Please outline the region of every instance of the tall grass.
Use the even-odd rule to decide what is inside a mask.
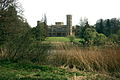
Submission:
[[[111,72],[120,72],[120,52],[119,48],[114,48],[116,47],[110,48],[102,48],[94,47],[84,48],[76,46],[70,43],[56,43],[58,42],[54,43],[54,47],[52,47],[50,54],[47,58],[49,63],[57,66],[69,66],[71,68],[75,67],[80,70],[90,71],[94,71]]]
[[[58,66],[62,66],[72,68],[74,67],[80,70],[89,71],[93,71],[110,72],[120,72],[120,48],[118,47],[109,47],[104,48],[92,47],[77,47],[79,46],[72,44],[74,43],[66,42],[59,42],[41,43],[38,42],[31,44],[29,48],[24,49],[25,50],[27,49],[27,53],[25,53],[23,54],[22,52],[26,52],[21,50],[22,55],[22,58],[17,61],[25,59],[36,63],[43,64]],[[0,54],[0,59],[3,55],[4,54]]]

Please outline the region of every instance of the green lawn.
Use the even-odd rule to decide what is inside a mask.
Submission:
[[[62,69],[60,68],[47,66],[34,64],[22,63],[18,63],[4,62],[0,62],[0,80],[68,80],[68,78],[73,76],[74,74],[81,75],[83,75],[77,72],[71,72],[64,69]]]
[[[46,41],[51,42],[70,42],[69,38],[65,37],[48,37],[47,36]],[[76,39],[73,41],[78,42],[81,40],[79,38],[74,38]]]

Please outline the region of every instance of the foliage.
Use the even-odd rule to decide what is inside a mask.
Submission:
[[[87,44],[85,45],[102,45],[106,43],[107,39],[106,35],[102,34],[104,30],[104,29],[103,25],[104,26],[103,22],[104,22],[101,18],[98,23],[95,25],[98,27],[90,26],[88,22],[88,20],[85,24],[85,25],[79,28],[80,29],[79,32],[79,37],[85,39],[82,41],[79,42],[83,44],[83,45]],[[111,25],[109,23],[111,22],[108,20],[107,19],[106,25]],[[110,34],[109,32],[108,34]]]
[[[106,20],[101,19],[96,22],[96,30],[98,33],[102,33],[108,37],[109,36],[112,34],[116,34],[116,33],[120,28],[120,20],[116,18],[111,18],[113,19],[104,19]]]
[[[0,72],[1,72],[0,75],[0,79],[6,80],[10,79],[8,80],[27,80],[25,79],[29,80],[27,79],[32,80],[68,80],[68,78],[73,76],[75,74],[81,74],[77,72],[71,72],[67,70],[58,68],[56,67],[48,66],[44,66],[31,63],[32,64],[26,63],[19,63],[9,62],[3,61],[1,62],[0,63],[1,66],[0,69],[1,67]]]
[[[120,29],[120,20],[116,18],[111,18],[113,19],[104,19],[106,20],[101,19],[96,22],[96,30],[98,33],[102,33],[108,37],[111,41],[111,42],[115,43],[113,42],[119,42],[119,34],[118,33]]]
[[[25,53],[23,53],[29,42],[28,38],[29,36],[28,37],[28,32],[30,28],[29,24],[26,22],[22,16],[18,15],[18,8],[17,10],[18,6],[17,8],[18,4],[15,2],[18,0],[1,0],[0,3],[0,7],[1,5],[0,10],[0,53],[5,55],[5,57],[7,57],[9,59],[14,59],[16,56],[17,54],[17,58],[19,53],[21,55],[19,56],[20,58],[22,53],[22,55]]]
[[[104,34],[100,33],[97,33],[95,40],[95,44],[98,45],[103,45],[107,42],[107,38]]]
[[[21,36],[16,38],[12,41],[5,45],[7,46],[5,47],[7,50],[6,54],[5,54],[7,59],[16,61],[23,60],[28,60],[33,62],[37,62],[42,64],[43,61],[43,64],[47,61],[46,56],[48,55],[47,52],[49,50],[50,46],[49,42],[48,44],[41,43],[41,41],[38,41],[38,42],[32,39],[31,36],[32,34],[30,29],[29,31],[24,34]]]
[[[75,38],[75,36],[71,35],[72,36],[68,36],[68,37],[71,43],[72,42],[73,42]]]
[[[97,34],[96,30],[92,28],[87,28],[84,32],[84,37],[83,37],[86,42],[86,44],[90,45],[94,44],[95,39]]]
[[[30,32],[29,34],[30,31],[30,30],[27,32],[20,36],[18,36],[8,43],[6,44],[7,52],[7,56],[8,54],[7,58],[10,59],[14,60],[18,60],[22,59],[25,55],[26,54],[30,51],[28,51],[30,45],[32,42],[32,40],[30,38]]]
[[[30,27],[27,22],[25,22],[23,18],[19,15],[18,14],[17,10],[16,9],[16,5],[18,4],[15,4],[15,0],[1,0],[4,1],[0,3],[2,7],[0,11],[0,37],[1,41],[0,39],[1,42],[2,40],[1,45],[5,43],[10,41],[15,37],[22,34],[27,31]],[[12,5],[13,4],[15,5]]]
[[[39,22],[39,23],[36,27],[32,28],[31,33],[32,31],[32,39],[38,41],[44,41],[46,37],[46,28],[45,30],[46,24],[45,26],[44,22]]]
[[[85,28],[84,27],[80,27],[79,25],[79,29],[78,33],[76,32],[77,35],[75,35],[81,38],[83,38],[84,35],[83,35]]]
[[[109,38],[111,41],[111,42],[115,43],[119,43],[120,39],[120,30],[118,30],[115,34],[111,34],[109,37]]]
[[[116,75],[114,74],[118,75],[119,74],[113,73],[114,75],[109,74],[111,75],[109,75],[104,73],[92,72],[78,71],[80,72],[76,71],[67,70],[55,67],[49,66],[44,66],[36,64],[30,63],[32,64],[26,63],[16,63],[8,61],[0,61],[0,80],[70,80],[68,79],[72,80],[70,79],[74,80],[74,77],[79,78],[80,76],[80,80],[82,76],[83,80],[89,79],[100,80],[117,80],[117,79],[119,80],[119,76],[118,78],[114,76]]]
[[[103,28],[104,29],[103,19],[101,19],[97,21],[96,25],[96,29],[98,33],[103,33],[104,32]]]
[[[117,42],[119,40],[119,36],[116,34],[111,34],[109,37],[109,39],[113,42]]]
[[[119,42],[120,40],[120,31],[119,29],[117,33],[118,37]]]
[[[89,28],[84,29],[82,32],[83,37],[81,37],[85,40],[81,42],[82,41],[79,41],[83,44],[90,45],[102,45],[106,43],[107,42],[107,38],[104,34],[96,32],[96,31],[93,27],[89,27]]]
[[[31,30],[32,35],[31,33],[31,39],[34,40],[40,40],[40,30],[36,29],[36,27],[33,27]]]
[[[90,26],[87,20],[88,19],[84,19],[84,21],[81,20],[79,28],[77,29],[79,29],[78,33],[79,31],[78,36],[81,38],[85,37],[84,36],[84,32],[86,28],[90,28]]]
[[[116,72],[120,72],[120,64],[119,59],[120,55],[118,53],[120,53],[119,48],[101,49],[96,48],[92,49],[81,48],[81,50],[77,45],[69,43],[74,41],[76,41],[75,37],[73,36],[69,36],[69,39],[64,37],[52,37],[46,38],[47,29],[46,28],[47,24],[46,15],[44,22],[39,22],[37,26],[33,28],[30,28],[29,24],[26,22],[22,16],[18,15],[16,0],[1,0],[0,3],[0,59],[2,59],[2,57],[6,57],[4,59],[8,60],[8,62],[0,61],[0,79],[12,80],[16,79],[27,80],[25,79],[33,80],[37,79],[46,80],[67,80],[67,78],[80,73],[75,73],[67,71],[66,70],[48,66],[42,66],[33,64],[33,63],[46,64],[57,66],[69,66],[69,68],[71,68],[75,67],[76,69],[88,71],[95,71]],[[105,44],[108,39],[106,38],[108,37],[114,42],[119,42],[120,40],[120,20],[115,18],[111,19],[102,20],[102,19],[96,23],[96,29],[92,26],[90,26],[87,20],[82,22],[81,23],[79,30],[79,37],[84,39],[81,42],[88,45],[100,45]],[[29,63],[25,62],[25,60],[29,62],[31,63]],[[46,42],[42,42],[42,41],[46,40]],[[15,62],[10,62],[10,61],[14,61]],[[68,42],[68,43],[64,43],[64,42]],[[23,62],[19,61],[23,60]],[[51,44],[54,43],[55,41],[55,44]],[[13,63],[16,62],[18,63]]]
[[[88,23],[88,19],[86,18],[82,19],[81,17],[80,21],[80,25],[76,25],[75,36],[78,37],[82,38],[84,35],[83,34],[85,27],[86,23]]]

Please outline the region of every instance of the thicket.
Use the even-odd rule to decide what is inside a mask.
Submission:
[[[31,55],[31,53],[37,56],[41,53],[41,51],[43,52],[47,50],[44,50],[48,48],[42,48],[39,46],[37,45],[42,45],[38,43],[34,43],[37,41],[41,41],[40,42],[45,39],[46,35],[45,36],[44,32],[45,34],[44,27],[46,24],[43,22],[42,21],[40,25],[37,25],[37,27],[31,28],[27,22],[25,18],[23,18],[21,12],[22,14],[22,10],[20,5],[19,7],[19,2],[16,0],[1,0],[0,3],[0,59],[14,60],[16,61],[21,60],[26,58],[29,59],[26,57],[31,57],[30,53]],[[31,60],[35,58],[35,56],[32,57],[34,58],[31,58]],[[38,52],[38,53],[36,52],[37,50]]]
[[[12,57],[11,58],[16,55],[17,52],[19,52],[19,53],[23,51],[21,50],[21,49],[22,49],[25,49],[23,48],[22,48],[23,46],[24,45],[26,45],[22,43],[24,42],[23,41],[25,39],[22,38],[27,36],[25,36],[27,32],[28,30],[29,32],[30,27],[29,25],[21,15],[21,14],[17,12],[22,11],[17,9],[19,8],[17,4],[18,3],[17,0],[1,0],[0,3],[0,52],[1,56],[5,57],[8,56],[10,57],[8,58]],[[21,37],[23,40],[21,42]],[[21,46],[21,48],[20,50],[17,50],[20,48]],[[26,44],[27,44],[29,41],[28,42],[26,40],[27,43]],[[23,44],[21,45],[19,44]]]
[[[101,19],[96,22],[95,26],[93,26],[89,25],[88,21],[87,20],[83,21],[80,22],[80,26],[78,26],[79,28],[77,29],[79,29],[77,33],[76,33],[78,37],[82,38],[85,40],[82,42],[80,42],[84,45],[98,45],[96,46],[110,44],[110,45],[113,44],[119,44],[120,40],[120,34],[119,36],[120,30],[120,20],[115,18],[111,18],[113,19],[107,19],[105,20]]]

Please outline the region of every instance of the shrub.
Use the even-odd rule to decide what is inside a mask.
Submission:
[[[10,60],[16,60],[23,59],[23,58],[28,52],[29,47],[32,42],[31,38],[30,40],[30,35],[29,31],[19,36],[15,36],[17,37],[15,38],[9,42],[5,45],[6,47],[6,54],[4,55],[8,56],[6,58]]]
[[[118,39],[120,42],[120,30],[117,31]]]
[[[86,45],[102,45],[106,43],[107,39],[107,38],[104,34],[96,32],[97,31],[93,28],[86,28],[85,32],[84,30],[84,34],[83,39],[86,41],[82,42],[82,43]]]
[[[111,34],[109,37],[112,42],[117,42],[119,38],[120,37],[116,34]]]
[[[97,33],[96,39],[95,40],[95,44],[98,45],[102,45],[106,43],[107,39],[107,38],[104,34],[100,33]]]
[[[91,45],[93,45],[94,42],[96,37],[97,32],[96,31],[94,28],[87,28],[84,33],[84,38],[83,36],[84,40],[85,38],[86,44]]]
[[[68,36],[68,37],[71,43],[72,42],[73,42],[75,38],[75,36],[71,35],[72,36]]]

